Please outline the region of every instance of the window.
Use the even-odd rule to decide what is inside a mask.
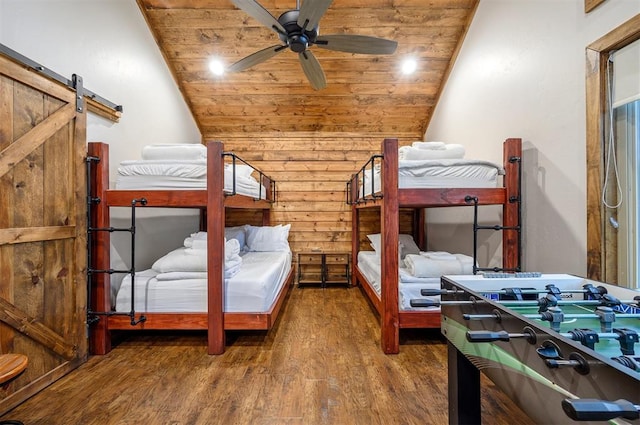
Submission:
[[[620,84],[615,79],[617,65],[619,71],[624,68],[620,59],[616,66],[617,55],[629,46],[628,52],[637,47],[640,51],[640,21],[639,14],[588,47],[586,53],[587,67],[587,245],[588,278],[636,288],[639,281],[638,234],[640,219],[637,206],[640,183],[640,134],[639,127],[640,93],[629,94],[617,86],[618,97],[613,96],[612,84]],[[626,77],[637,88],[640,76],[635,69],[629,76],[627,72],[618,73],[618,77]]]
[[[612,173],[617,180],[605,185],[605,189],[620,191],[620,196],[613,208],[609,208],[605,219],[610,221],[607,225],[614,227],[617,238],[617,283],[622,286],[636,288],[639,281],[639,248],[638,231],[640,227],[640,213],[638,209],[640,173],[640,99],[617,107],[613,111],[613,139],[616,144],[617,173]],[[640,73],[637,79],[640,83]]]

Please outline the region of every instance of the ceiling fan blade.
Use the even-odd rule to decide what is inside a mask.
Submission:
[[[333,0],[304,0],[300,8],[297,24],[304,29],[310,30],[316,27],[324,14],[331,4]]]
[[[249,68],[266,60],[274,56],[282,51],[286,49],[287,45],[275,45],[256,52],[238,61],[226,68],[226,71],[231,72],[239,72]]]
[[[397,47],[397,41],[374,37],[358,35],[337,34],[335,35],[327,35],[319,36],[315,43],[318,47],[330,50],[362,54],[393,54]]]
[[[268,28],[278,33],[286,34],[286,30],[284,28],[271,13],[254,0],[231,0],[234,5],[245,12],[252,17]]]
[[[300,52],[299,55],[300,62],[304,72],[312,87],[316,90],[320,90],[326,87],[326,80],[325,75],[319,63],[311,51],[307,50],[306,51]]]

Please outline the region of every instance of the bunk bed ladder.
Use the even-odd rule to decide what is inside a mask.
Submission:
[[[484,271],[508,273],[518,273],[522,271],[521,263],[522,249],[522,213],[521,208],[522,202],[522,191],[521,187],[522,181],[522,175],[521,158],[517,156],[513,156],[509,158],[509,162],[517,164],[518,168],[518,191],[516,196],[510,196],[505,202],[512,203],[517,203],[517,222],[515,226],[493,225],[478,225],[478,213],[479,201],[478,197],[470,196],[464,197],[467,204],[473,203],[474,209],[473,236],[473,274],[475,275],[480,271]],[[515,268],[493,267],[482,268],[477,266],[478,230],[511,231],[517,231],[517,264]]]
[[[130,317],[132,327],[147,320],[143,314],[136,318],[135,307],[135,237],[136,233],[135,216],[136,204],[146,205],[147,201],[145,198],[131,200],[131,226],[127,228],[104,227],[104,228],[93,226],[92,218],[93,206],[103,201],[98,197],[93,196],[91,192],[91,172],[92,164],[100,161],[100,158],[95,156],[87,156],[86,160],[87,196],[87,281],[87,296],[88,300],[87,317],[87,326],[94,324],[100,320],[100,316],[104,316],[125,315]],[[97,274],[106,274],[110,276],[117,273],[124,274],[130,274],[132,283],[131,292],[131,308],[129,312],[97,311],[93,311],[91,302],[92,300],[92,289],[94,276]],[[98,232],[129,232],[131,235],[131,268],[120,270],[110,268],[108,269],[98,269],[94,268],[93,250],[94,242],[93,235]]]

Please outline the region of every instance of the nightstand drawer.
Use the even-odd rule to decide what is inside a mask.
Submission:
[[[326,264],[347,264],[349,260],[349,255],[347,254],[325,254],[325,260]]]
[[[322,264],[322,260],[323,254],[318,253],[320,254],[299,254],[298,258],[299,264]]]
[[[335,252],[331,253],[313,252],[302,252],[298,254],[298,285],[313,284],[320,284],[325,287],[329,284],[345,284],[350,286],[350,254],[346,252]]]

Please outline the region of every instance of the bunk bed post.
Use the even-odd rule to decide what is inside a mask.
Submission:
[[[273,186],[274,182],[266,176],[260,174],[260,183],[265,186],[266,192],[264,195],[265,199],[275,201],[275,196],[276,194]],[[262,226],[271,226],[271,208],[262,208],[261,212],[262,220]]]
[[[418,246],[421,250],[426,251],[425,225],[425,221],[426,217],[425,208],[413,208],[413,236]]]
[[[350,191],[352,191],[351,198],[353,202],[351,206],[352,210],[352,222],[351,255],[350,269],[351,282],[351,286],[357,286],[359,282],[356,276],[358,254],[360,249],[360,212],[355,201],[358,198],[353,196],[353,186]]]
[[[100,159],[91,168],[90,183],[91,181],[90,197],[100,201],[92,205],[89,228],[110,228],[110,215],[109,208],[106,203],[106,192],[109,188],[109,145],[104,143],[92,142],[88,144],[88,155]],[[110,290],[110,275],[106,273],[93,273],[91,277],[91,299],[89,303],[91,311],[100,312],[107,312],[111,311]],[[105,270],[110,269],[110,232],[99,231],[92,234],[92,246],[87,247],[91,252],[92,263],[87,266],[92,269]],[[108,327],[108,315],[101,315],[97,321],[90,328],[90,353],[98,355],[103,355],[111,351],[111,336]]]
[[[262,226],[270,226],[271,224],[271,210],[269,209],[262,209]]]
[[[224,247],[225,208],[224,199],[224,168],[223,145],[220,141],[211,141],[206,144],[207,148],[207,222],[208,282],[207,293],[208,313],[207,317],[208,341],[208,354],[224,354],[225,346],[224,317]]]
[[[503,149],[503,157],[505,173],[504,180],[504,185],[506,193],[506,198],[503,207],[503,226],[508,228],[519,229],[521,225],[520,221],[521,189],[521,175],[522,141],[520,138],[509,138],[504,142]],[[515,270],[521,266],[521,260],[520,230],[503,230],[503,268],[510,270]]]
[[[383,196],[381,210],[381,294],[382,307],[381,318],[381,342],[384,353],[389,354],[395,354],[399,352],[399,296],[398,292],[399,278],[398,270],[399,218],[398,195],[398,139],[384,139],[382,145],[383,159],[382,166],[382,190]]]

